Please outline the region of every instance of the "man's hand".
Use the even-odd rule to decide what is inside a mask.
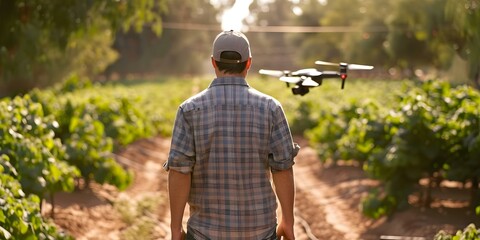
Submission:
[[[288,224],[283,221],[282,221],[278,227],[277,230],[277,237],[278,239],[282,239],[282,237],[286,240],[293,240],[295,239],[294,232],[294,228],[293,224]]]

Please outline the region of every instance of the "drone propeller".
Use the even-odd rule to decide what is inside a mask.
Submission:
[[[339,66],[346,65],[348,70],[370,70],[374,68],[373,66],[367,65],[354,64],[340,63],[336,63],[321,61],[315,61],[315,64],[320,65],[335,66]]]
[[[264,69],[260,69],[259,72],[260,74],[271,75],[269,76],[279,77],[286,76],[290,74],[290,71],[273,70]]]
[[[340,64],[336,63],[335,63],[323,61],[317,60],[319,61],[315,61],[315,64],[320,65],[326,65],[333,66],[337,66]]]

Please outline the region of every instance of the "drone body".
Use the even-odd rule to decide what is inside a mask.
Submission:
[[[292,71],[284,70],[285,71],[277,70],[270,70],[262,69],[258,72],[261,74],[277,77],[282,81],[287,83],[287,88],[291,84],[295,84],[295,87],[292,88],[292,93],[295,95],[299,95],[303,96],[309,92],[309,88],[317,87],[321,85],[324,78],[338,78],[342,79],[341,89],[344,89],[345,83],[347,76],[347,70],[369,70],[373,69],[373,66],[355,64],[339,63],[333,63],[322,61],[316,61],[315,64],[322,65],[339,66],[339,71],[319,71],[315,68],[311,68],[301,69],[296,71]]]

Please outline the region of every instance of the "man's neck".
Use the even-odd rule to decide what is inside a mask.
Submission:
[[[228,73],[217,71],[216,72],[216,76],[219,77],[240,77],[245,78],[246,76],[246,72],[238,73]]]
[[[234,77],[245,78],[245,77],[244,75],[236,74],[221,74],[216,76],[218,77],[216,78],[225,77]]]

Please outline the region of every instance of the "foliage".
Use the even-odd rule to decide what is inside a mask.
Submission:
[[[312,105],[317,107],[311,111],[315,111],[317,116],[314,120],[316,124],[312,129],[305,129],[305,134],[317,148],[320,159],[325,162],[329,160],[335,161],[341,159],[355,159],[362,162],[366,160],[368,156],[377,152],[390,141],[388,131],[395,131],[395,128],[388,128],[397,121],[394,116],[389,117],[390,112],[387,109],[394,106],[396,96],[401,90],[402,85],[409,85],[409,82],[401,81],[387,82],[362,80],[364,81],[353,81],[348,83],[347,88],[355,89],[355,93],[343,94],[330,90],[321,93],[321,98],[314,99]],[[333,94],[329,97],[327,94]]]
[[[41,105],[33,101],[28,94],[22,97],[16,97],[10,101],[0,101],[0,135],[2,135],[0,142],[0,153],[8,157],[10,162],[18,171],[11,172],[14,177],[18,178],[27,194],[35,194],[43,198],[47,193],[51,193],[59,191],[72,191],[74,187],[74,178],[79,176],[78,170],[72,167],[63,161],[65,157],[65,148],[59,139],[55,137],[55,130],[59,125],[57,121],[51,116],[45,116]]]
[[[441,27],[450,25],[445,18],[444,11],[438,10],[444,8],[446,1],[422,1],[402,0],[395,2],[392,7],[395,11],[392,15],[388,17],[387,24],[390,30],[387,39],[387,52],[389,53],[394,65],[403,69],[409,70],[413,75],[413,69],[418,68],[432,66],[438,69],[444,69],[450,66],[453,53],[452,49],[445,46],[444,39],[439,36]],[[413,4],[416,7],[412,8]]]
[[[68,100],[73,108],[86,114],[90,112],[93,118],[103,123],[106,135],[112,138],[116,147],[120,147],[128,144],[137,139],[151,136],[156,134],[169,135],[175,117],[176,109],[181,102],[188,98],[192,92],[192,88],[208,87],[208,82],[203,83],[187,78],[160,79],[156,81],[150,81],[135,80],[102,84],[93,84],[86,79],[78,79],[74,75],[70,80],[57,86],[51,91],[45,91],[37,92],[44,97],[39,97],[39,101],[46,100],[41,104],[49,108],[48,112],[55,115],[60,114]],[[75,89],[68,94],[64,94],[67,85],[73,85],[67,88]],[[68,125],[64,125],[62,132],[68,132]],[[202,83],[207,86],[196,86]],[[53,105],[53,99],[58,99]]]
[[[308,136],[318,150],[318,152],[322,161],[326,161],[329,159],[337,160],[340,158],[339,153],[337,150],[337,140],[341,138],[347,128],[348,121],[347,116],[349,113],[353,115],[355,110],[352,105],[348,105],[344,107],[337,111],[333,111],[329,113],[325,113],[319,118],[319,122],[311,132],[309,132]]]
[[[312,110],[314,109],[313,104],[312,102],[306,101],[299,101],[298,105],[295,109],[293,119],[290,123],[292,125],[290,126],[292,134],[296,135],[300,134],[301,136],[306,129],[310,129],[316,126],[317,124],[317,120],[315,116],[313,115]]]
[[[101,85],[93,84],[86,79],[82,79],[74,75],[63,84],[58,85],[53,89],[40,91],[36,90],[31,93],[33,99],[41,104],[46,113],[58,121],[58,127],[54,129],[55,134],[61,141],[65,150],[65,161],[79,169],[83,178],[88,181],[93,180],[97,182],[113,184],[120,189],[125,189],[130,183],[132,179],[132,173],[124,169],[113,157],[112,152],[136,140],[159,134],[169,135],[171,130],[176,110],[180,102],[186,99],[191,90],[191,84],[185,85],[185,81],[172,81],[154,89],[150,83],[142,84],[138,82],[133,92],[129,83]],[[166,98],[164,94],[159,93],[170,91],[175,93],[181,97]]]
[[[338,82],[326,82],[321,87],[302,97],[292,95],[289,89],[275,80],[269,81],[253,77],[248,80],[251,86],[276,98],[282,103],[289,121],[297,134],[305,133],[321,155],[322,161],[343,159],[362,162],[364,170],[372,177],[384,183],[379,188],[369,194],[362,205],[364,213],[375,218],[391,213],[407,204],[406,197],[413,192],[419,179],[440,177],[448,180],[471,181],[478,174],[480,92],[466,86],[452,86],[447,83],[436,81],[414,84],[410,81],[349,81],[346,88],[356,92],[346,92],[339,89]],[[131,181],[131,175],[112,159],[112,152],[118,147],[140,138],[157,134],[170,135],[177,106],[192,94],[207,87],[212,79],[159,79],[155,81],[128,81],[103,85],[93,84],[74,76],[66,83],[49,90],[37,91],[16,99],[4,99],[0,103],[6,110],[0,111],[1,116],[11,116],[10,120],[0,118],[0,124],[18,124],[0,131],[5,140],[17,141],[10,146],[33,146],[39,150],[31,152],[43,152],[50,149],[50,153],[45,156],[55,156],[54,166],[67,166],[81,172],[83,177],[100,182],[108,182],[122,189]],[[15,157],[20,154],[5,154],[7,148],[2,145],[0,151],[5,155],[2,167],[15,170],[4,170],[10,176],[19,177],[27,167],[17,168]],[[144,225],[125,233],[126,238],[138,230],[146,232],[150,225],[150,221],[144,221]],[[49,181],[56,180],[42,175],[31,176],[32,180],[39,176]],[[59,185],[52,184],[51,191],[60,191]],[[19,134],[27,138],[29,142],[13,137]],[[50,159],[41,155],[34,155],[34,159]],[[32,122],[42,127],[29,127]],[[472,205],[478,206],[478,202],[471,201]],[[7,108],[17,101],[15,107]],[[43,169],[49,169],[44,165],[39,165]]]
[[[374,101],[353,101],[336,111],[331,111],[319,120],[319,124],[308,133],[313,145],[317,147],[323,161],[330,159],[334,161],[341,159],[358,161],[363,164],[363,169],[372,177],[383,182],[383,187],[371,192],[363,203],[363,213],[375,218],[385,214],[389,214],[408,205],[407,198],[421,178],[426,178],[432,182],[436,179],[444,179],[463,182],[472,181],[474,186],[478,180],[480,166],[478,162],[479,155],[478,148],[480,96],[479,92],[467,86],[452,86],[446,82],[436,81],[428,81],[418,85],[405,85],[405,89],[395,94],[396,100],[391,102],[389,106],[379,104]],[[428,206],[431,197],[428,188],[423,200]],[[478,197],[472,196],[471,202],[472,206],[478,205]]]
[[[135,116],[136,109],[129,105],[128,101],[123,101],[126,106],[122,106],[122,101],[116,101],[115,99],[102,98],[99,94],[97,98],[91,98],[84,102],[79,102],[72,98],[67,97],[60,99],[56,98],[54,93],[45,91],[43,92],[35,91],[33,96],[37,101],[41,102],[52,116],[59,121],[58,127],[54,132],[61,140],[65,149],[66,155],[65,160],[70,164],[77,167],[80,171],[83,178],[101,183],[109,183],[121,189],[125,189],[130,183],[133,177],[131,172],[127,171],[115,161],[112,154],[115,140],[119,144],[127,144],[145,135],[144,131],[143,124],[137,125],[128,120]],[[135,127],[135,131],[127,132]],[[133,123],[126,127],[128,123]]]
[[[479,240],[480,238],[480,229],[477,229],[475,225],[472,223],[467,226],[463,231],[459,230],[453,235],[448,234],[444,231],[439,232],[435,235],[434,240]]]
[[[72,72],[85,73],[97,73],[101,71],[116,58],[116,54],[110,48],[115,32],[121,29],[128,30],[131,26],[140,31],[144,23],[151,23],[152,29],[159,34],[161,30],[161,22],[160,13],[165,11],[165,1],[137,0],[79,1],[70,1],[54,2],[43,0],[26,1],[18,0],[1,0],[0,5],[0,14],[2,18],[0,25],[0,82],[2,86],[0,96],[10,95],[36,87],[46,86],[58,81]]]
[[[480,4],[478,0],[447,0],[446,9],[446,17],[452,21],[452,29],[446,29],[445,34],[448,40],[453,46],[458,55],[467,61],[468,72],[470,77],[474,80],[475,87],[480,89],[480,47],[478,43],[480,40],[480,33],[477,29],[480,21]]]
[[[77,76],[72,76],[68,81],[49,90],[35,90],[23,96],[18,96],[12,99],[7,98],[0,101],[0,177],[0,190],[2,197],[0,201],[0,237],[13,239],[63,239],[62,235],[58,234],[55,229],[43,220],[40,214],[40,201],[46,195],[61,191],[72,191],[75,186],[75,179],[81,177],[101,183],[109,183],[122,190],[129,186],[133,178],[132,173],[116,162],[112,154],[115,149],[143,137],[149,137],[161,131],[168,135],[167,130],[162,130],[165,120],[169,130],[173,124],[175,109],[181,100],[166,98],[161,95],[155,96],[163,88],[152,89],[151,85],[144,86],[143,92],[156,97],[142,100],[142,94],[131,91],[131,86],[105,86],[95,85]],[[167,117],[162,111],[164,105],[172,115]],[[139,208],[149,209],[149,204],[139,204]],[[191,91],[176,91],[177,94],[186,95]],[[177,83],[166,84],[169,89]]]
[[[480,103],[479,93],[470,88],[462,86],[453,88],[447,83],[435,82],[431,81],[403,96],[399,100],[399,110],[394,111],[400,118],[399,124],[395,128],[399,129],[392,134],[391,141],[383,151],[370,157],[363,168],[372,176],[385,182],[385,195],[395,197],[395,207],[401,208],[407,205],[407,198],[421,178],[426,177],[432,182],[439,177],[449,180],[466,182],[470,180],[474,181],[479,173],[478,157],[480,156],[469,143],[476,138],[480,129],[478,114]],[[424,203],[428,205],[431,199],[428,192]],[[472,198],[471,203],[473,207],[478,201]],[[372,213],[368,209],[364,209],[368,215]]]
[[[74,116],[66,116],[71,118],[64,124],[68,124],[68,131],[60,134],[69,137],[64,138],[64,143],[69,157],[67,161],[78,168],[83,176],[87,181],[93,179],[99,183],[109,183],[117,187],[122,190],[126,188],[130,183],[132,179],[132,174],[125,171],[115,160],[112,156],[113,146],[112,139],[106,136],[104,129],[104,125],[99,121],[94,119],[89,113],[78,112],[74,110]],[[67,109],[74,109],[70,102],[67,102]]]
[[[400,70],[401,76],[414,77],[414,70],[421,69],[436,73],[435,71],[449,69],[455,53],[467,61],[469,75],[478,88],[480,76],[479,65],[480,50],[477,43],[480,39],[478,28],[480,13],[478,0],[448,0],[426,1],[403,0],[395,1],[367,0],[347,1],[300,1],[296,7],[302,8],[302,13],[291,21],[302,26],[335,27],[339,26],[350,27],[359,31],[332,32],[328,34],[322,33],[309,33],[297,34],[289,44],[298,46],[297,57],[302,65],[310,65],[314,60],[323,59],[331,61],[342,61],[367,63],[373,65],[378,69],[382,68],[387,69],[393,68]]]
[[[77,90],[84,89],[91,89],[93,86],[92,82],[86,78],[82,78],[77,74],[72,74],[72,75],[65,79],[62,83],[57,85],[55,89],[57,93],[61,94],[63,93],[64,94],[69,92],[73,92]]]
[[[361,31],[346,34],[344,41],[340,43],[342,51],[342,56],[350,62],[356,62],[374,64],[377,69],[384,67],[387,68],[392,67],[394,59],[391,59],[388,54],[387,43],[387,39],[389,32],[384,30],[388,29],[386,18],[393,12],[391,11],[393,1],[367,0],[369,1],[358,2],[360,5],[356,11],[352,11],[355,17],[355,20],[351,22]]]
[[[54,225],[44,220],[41,215],[40,210],[40,200],[38,196],[31,194],[25,194],[20,183],[9,173],[17,172],[10,162],[8,156],[4,155],[0,155],[0,195],[2,196],[0,200],[0,239],[72,239],[72,238],[59,232]]]
[[[397,129],[390,127],[395,124],[396,119],[392,116],[388,116],[378,102],[368,99],[357,104],[353,103],[353,115],[349,116],[345,120],[347,123],[346,129],[343,134],[339,138],[332,140],[338,144],[336,144],[339,154],[338,159],[355,159],[360,162],[366,161],[371,155],[375,155],[385,147],[390,140],[389,137],[390,136],[389,131],[394,131]],[[386,123],[382,121],[388,121],[387,125]]]

